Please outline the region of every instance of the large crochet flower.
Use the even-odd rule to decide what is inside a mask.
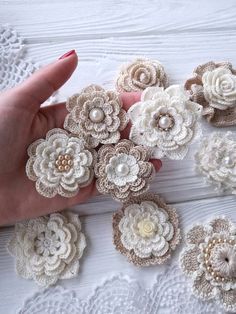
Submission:
[[[84,235],[81,231],[81,224],[78,215],[69,212],[60,213],[62,214],[57,213],[21,222],[16,224],[14,233],[8,245],[8,250],[16,259],[16,273],[26,279],[34,279],[38,285],[47,286],[55,284],[58,279],[68,279],[77,276],[79,269],[79,260],[82,256],[86,243]]]
[[[122,110],[122,103],[117,93],[112,91],[106,91],[102,88],[96,85],[91,85],[84,89],[78,94],[76,94],[69,98],[66,104],[67,109],[70,113],[65,117],[64,128],[73,133],[78,135],[84,139],[88,147],[96,147],[100,144],[108,144],[117,143],[120,138],[120,131],[124,130],[128,122],[127,114],[123,108]]]
[[[232,64],[228,62],[224,62],[216,63],[211,61],[197,67],[194,71],[194,77],[187,80],[185,84],[186,89],[190,92],[191,99],[203,106],[203,114],[209,122],[216,126],[228,126],[236,124],[236,70],[232,69]]]
[[[61,129],[53,129],[48,132],[45,139],[40,139],[31,144],[28,149],[29,160],[26,165],[26,173],[30,180],[36,181],[36,190],[42,195],[49,198],[54,197],[57,193],[65,197],[71,197],[76,195],[81,187],[87,186],[92,180],[94,176],[93,167],[96,157],[95,151],[85,149],[83,141]]]
[[[180,238],[180,231],[178,227],[178,217],[175,209],[167,205],[156,195],[147,194],[146,195],[130,200],[121,210],[116,212],[113,216],[113,239],[116,249],[129,258],[129,261],[138,266],[146,266],[160,264],[167,260],[179,242]]]
[[[236,226],[230,220],[223,217],[218,217],[204,225],[198,224],[189,230],[186,235],[186,247],[182,252],[180,258],[180,265],[184,273],[193,280],[192,288],[195,295],[204,300],[215,299],[223,306],[225,310],[235,312],[236,310]]]
[[[143,58],[139,58],[129,63],[122,66],[117,78],[116,83],[116,87],[119,92],[141,91],[151,86],[155,86],[168,87],[168,80],[164,68],[160,62],[156,60],[145,59]]]
[[[189,144],[196,139],[200,132],[200,128],[198,120],[201,115],[201,106],[196,103],[190,101],[186,93],[182,87],[178,85],[172,85],[165,90],[159,87],[151,87],[146,89],[142,94],[141,101],[132,106],[128,111],[132,124],[130,135],[131,140],[138,144],[152,148],[152,158],[161,158],[165,156],[171,159],[183,159],[187,153]]]
[[[103,194],[110,194],[115,199],[123,202],[133,196],[137,196],[147,191],[149,187],[149,183],[155,174],[155,170],[153,164],[147,160],[149,160],[149,153],[143,146],[135,146],[130,140],[123,140],[115,145],[105,145],[100,148],[98,152],[98,161],[95,165],[95,175],[97,178],[96,185],[99,192]]]
[[[195,156],[195,161],[198,172],[206,177],[207,181],[214,185],[219,189],[223,190],[227,190],[233,194],[236,194],[236,139],[231,132],[223,133],[218,133],[216,132],[205,138],[204,137],[199,148]]]

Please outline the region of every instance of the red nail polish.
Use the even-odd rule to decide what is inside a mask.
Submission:
[[[71,55],[75,54],[76,53],[74,49],[70,51],[69,51],[61,56],[59,59],[60,60],[66,58]]]

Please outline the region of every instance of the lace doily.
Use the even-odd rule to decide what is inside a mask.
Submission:
[[[8,25],[0,25],[0,92],[11,88],[22,82],[40,68],[40,65],[32,60],[25,57],[27,49],[27,45],[24,45],[24,40],[13,28]],[[46,104],[53,103],[56,99],[55,94],[49,98]]]
[[[95,289],[92,295],[86,300],[81,300],[75,291],[69,291],[59,286],[47,289],[37,293],[30,297],[23,305],[17,314],[28,314],[63,313],[72,314],[89,313],[116,314],[120,313],[125,314],[150,314],[165,313],[186,314],[213,313],[221,314],[225,313],[214,303],[197,300],[191,293],[191,290],[186,278],[180,271],[176,265],[172,265],[164,273],[157,275],[151,288],[144,289],[142,282],[138,282],[132,278],[119,275],[107,279]]]

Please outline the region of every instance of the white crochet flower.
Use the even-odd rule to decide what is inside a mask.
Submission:
[[[71,197],[77,194],[79,190],[79,187],[87,186],[92,181],[94,174],[92,167],[93,167],[95,156],[95,151],[84,149],[84,144],[82,140],[74,136],[70,135],[65,131],[61,129],[53,129],[48,132],[46,136],[46,140],[42,139],[36,141],[28,147],[28,151],[29,159],[26,166],[26,173],[30,180],[36,181],[36,189],[38,193],[46,197],[54,197],[57,193],[65,197]]]
[[[209,136],[202,139],[201,145],[195,156],[196,167],[199,172],[206,177],[208,182],[216,186],[218,189],[230,191],[232,194],[236,194],[236,140],[231,132],[223,133],[219,133],[215,132]]]
[[[15,231],[8,245],[8,250],[16,259],[16,273],[26,279],[34,279],[38,285],[47,286],[55,284],[58,279],[68,279],[77,276],[79,269],[79,260],[82,256],[86,243],[84,235],[81,231],[81,224],[78,215],[68,212],[61,214],[57,213],[15,224]]]
[[[236,75],[232,74],[232,72],[229,68],[219,67],[211,71],[207,71],[203,74],[202,78],[204,95],[206,99],[210,106],[220,110],[225,110],[231,107],[236,106]]]
[[[223,307],[227,311],[236,312],[236,227],[229,219],[222,217],[218,217],[203,225],[200,224],[196,225],[189,230],[186,235],[186,247],[182,252],[180,256],[180,265],[184,273],[191,278],[193,282],[192,285],[194,294],[203,300],[216,299]]]
[[[125,208],[124,215],[119,223],[119,229],[121,233],[121,241],[124,247],[129,250],[133,250],[136,255],[141,258],[147,258],[152,255],[156,257],[160,257],[166,254],[169,249],[169,242],[173,237],[174,233],[174,229],[165,210],[158,208],[158,205],[151,201],[145,201],[140,204],[136,204],[130,205]]]
[[[189,144],[201,133],[200,126],[198,122],[201,115],[202,106],[189,100],[188,95],[180,85],[172,85],[165,90],[160,87],[148,87],[142,94],[141,101],[132,106],[128,111],[132,124],[130,135],[130,139],[135,143],[150,147],[152,148],[152,158],[161,158],[165,156],[171,159],[183,159],[187,153]]]

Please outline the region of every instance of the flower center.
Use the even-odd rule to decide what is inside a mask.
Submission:
[[[72,168],[73,164],[73,157],[71,155],[67,154],[64,155],[60,154],[57,159],[55,163],[57,169],[61,172],[67,172]]]
[[[224,165],[227,167],[233,167],[234,165],[234,160],[229,156],[225,156],[227,157],[224,157],[222,161],[223,161]]]
[[[89,117],[92,122],[97,123],[101,122],[104,118],[105,115],[104,114],[103,110],[100,108],[93,108],[89,113]]]
[[[153,222],[148,219],[143,219],[145,220],[141,220],[138,224],[138,228],[139,232],[142,237],[152,237],[156,232],[156,226]]]
[[[154,118],[157,122],[157,126],[160,130],[167,131],[171,129],[174,125],[174,120],[172,116],[168,114],[164,114],[164,115],[161,114]]]
[[[118,164],[116,168],[116,171],[117,175],[122,177],[128,175],[128,174],[130,170],[129,171],[129,166],[127,164],[123,163],[119,164]]]

